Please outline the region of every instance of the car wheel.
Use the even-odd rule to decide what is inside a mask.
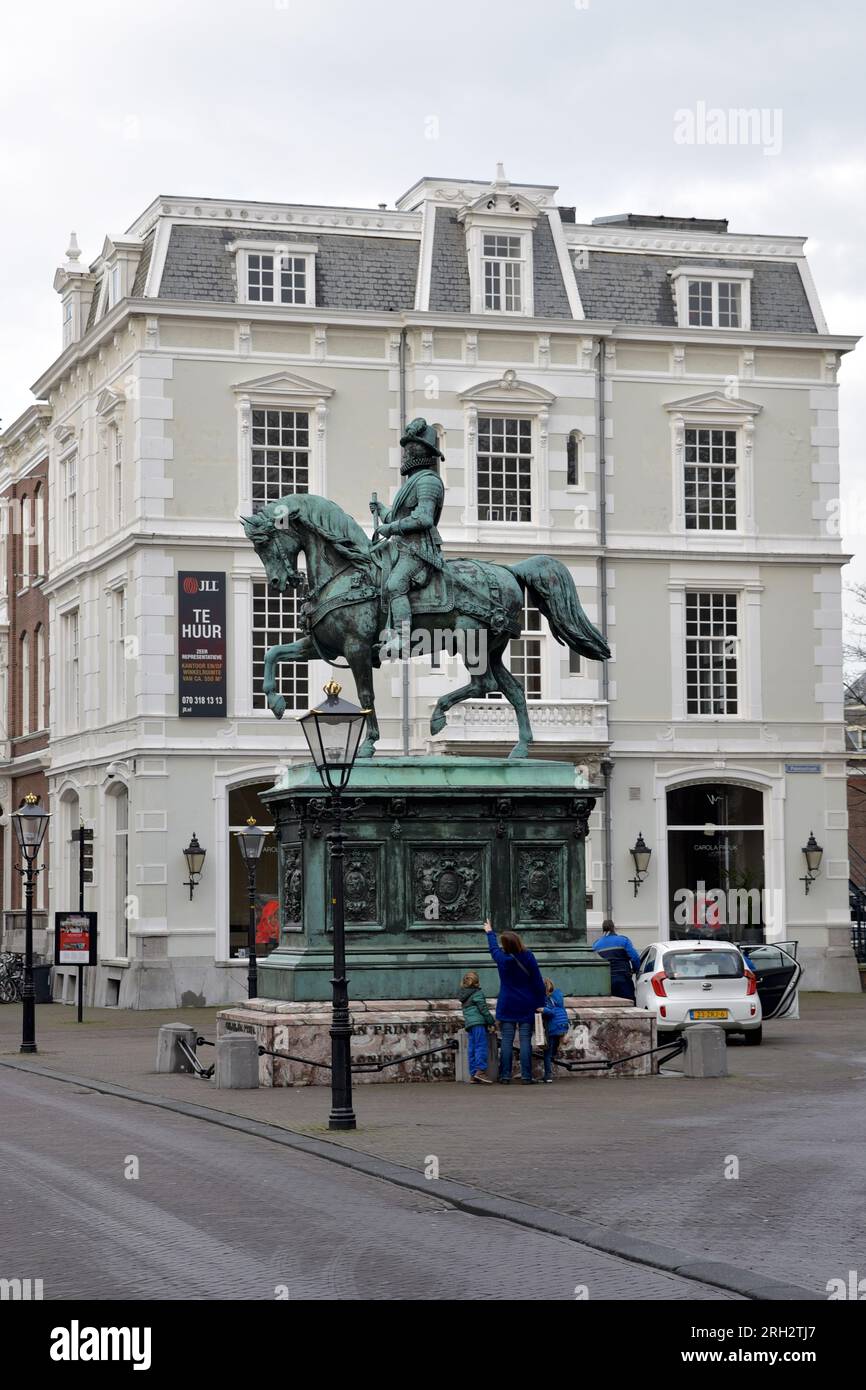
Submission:
[[[745,1032],[745,1042],[747,1046],[757,1046],[761,1044],[762,1040],[762,1025],[756,1029]]]

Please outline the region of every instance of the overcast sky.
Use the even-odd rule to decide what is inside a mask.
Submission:
[[[807,250],[831,332],[866,331],[866,101],[866,9],[860,0],[723,0],[495,0],[160,0],[39,4],[4,6],[0,180],[7,212],[0,222],[3,334],[0,346],[0,414],[7,425],[31,402],[30,385],[60,351],[60,305],[51,283],[74,228],[86,262],[99,252],[105,233],[121,233],[157,193],[364,205],[393,201],[422,174],[488,179],[501,159],[511,180],[558,184],[560,203],[576,205],[578,220],[624,211],[727,217],[734,232],[809,235]],[[866,553],[866,479],[861,442],[866,426],[866,342],[841,367],[845,541]],[[764,139],[754,144],[682,143],[684,110],[699,116],[701,102],[707,113],[757,107],[765,113]]]

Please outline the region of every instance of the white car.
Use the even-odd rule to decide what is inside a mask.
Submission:
[[[635,979],[636,1005],[656,1013],[658,1034],[673,1033],[694,1022],[709,1021],[717,1023],[728,1032],[744,1034],[747,1045],[760,1045],[764,1017],[792,1016],[796,997],[796,987],[803,970],[794,957],[795,943],[785,943],[784,947],[745,946],[748,962],[739,946],[731,942],[702,939],[656,942],[643,950]]]

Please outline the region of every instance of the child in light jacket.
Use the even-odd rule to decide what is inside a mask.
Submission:
[[[544,1055],[544,1068],[543,1079],[545,1084],[552,1083],[552,1070],[553,1062],[563,1038],[569,1031],[569,1020],[565,1007],[562,993],[550,978],[545,978],[546,1000],[543,1010],[543,1015],[547,1039]]]
[[[457,996],[463,1008],[464,1025],[468,1033],[468,1050],[469,1070],[472,1082],[478,1084],[491,1084],[486,1074],[488,1063],[488,1047],[487,1030],[495,1028],[495,1021],[480,986],[479,975],[474,971],[469,971],[464,976]]]

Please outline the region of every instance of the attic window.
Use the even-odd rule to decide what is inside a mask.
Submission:
[[[241,301],[249,303],[294,306],[311,306],[315,304],[315,258],[317,247],[310,245],[282,245],[272,242],[236,244],[230,248],[238,253],[238,283]]]
[[[679,268],[671,273],[673,291],[675,299],[678,327],[729,329],[749,329],[751,325],[750,289],[753,272],[736,269],[712,270],[697,266]]]
[[[522,313],[523,254],[522,237],[518,235],[484,234],[482,249],[482,261],[484,280],[484,306],[486,310]]]

